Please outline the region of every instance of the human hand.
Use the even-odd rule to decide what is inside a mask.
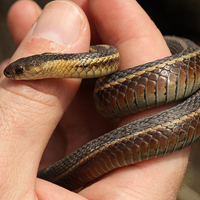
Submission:
[[[188,154],[188,149],[164,157],[151,160],[127,167],[115,170],[81,191],[77,194],[45,181],[36,178],[38,166],[44,149],[56,126],[57,127],[50,141],[42,160],[42,165],[46,166],[59,159],[88,141],[112,129],[118,125],[118,120],[108,121],[99,116],[95,110],[92,101],[92,86],[83,84],[78,91],[80,80],[72,79],[63,79],[31,81],[14,81],[6,79],[2,75],[0,91],[1,100],[1,129],[2,137],[0,148],[1,156],[0,169],[1,180],[0,184],[1,188],[0,195],[7,199],[60,199],[64,198],[73,199],[167,199],[176,197],[187,164]],[[141,8],[136,1],[127,0],[119,1],[115,0],[107,2],[100,0],[94,0],[88,1],[88,8],[85,0],[77,0],[76,3],[80,5],[88,16],[92,29],[92,43],[102,42],[114,45],[119,51],[121,56],[121,70],[161,58],[169,55],[169,51],[160,33],[153,23]],[[90,38],[88,22],[83,12],[73,4],[67,1],[58,1],[48,4],[43,11],[41,16],[24,39],[28,29],[39,15],[41,11],[33,1],[18,1],[11,9],[8,18],[9,25],[14,38],[17,43],[21,43],[11,61],[21,57],[44,52],[80,52],[88,50]],[[164,106],[149,110],[120,120],[119,126],[131,120],[156,112]],[[23,7],[24,18],[17,18],[21,13],[20,7]],[[5,64],[0,68],[3,70]]]

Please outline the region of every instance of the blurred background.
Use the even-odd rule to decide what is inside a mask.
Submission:
[[[190,39],[194,41],[200,45],[200,0],[155,0],[151,1],[147,0],[137,0],[140,4],[146,11],[164,35],[173,35],[185,37]],[[196,142],[192,147],[189,165],[179,193],[178,200],[200,200],[200,155],[197,153],[200,152],[200,142]],[[1,0],[0,3],[0,62],[12,55],[16,48],[16,46],[13,41],[6,24],[6,16],[9,9],[16,0]],[[50,1],[47,0],[35,0],[42,8]]]

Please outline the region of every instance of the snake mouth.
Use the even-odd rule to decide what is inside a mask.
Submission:
[[[4,72],[5,77],[9,78],[10,79],[17,80],[21,79],[16,77],[18,76],[18,77],[20,76],[13,73],[12,74],[9,70],[5,69]]]

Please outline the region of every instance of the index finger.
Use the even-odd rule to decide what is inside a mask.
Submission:
[[[166,44],[162,35],[155,25],[136,1],[128,0],[123,1],[113,0],[106,3],[102,0],[91,0],[89,4],[92,15],[98,31],[104,43],[107,43],[116,46],[120,53],[121,57],[121,66],[120,70],[142,64],[162,58],[170,55],[170,52]],[[187,164],[188,156],[188,149],[187,149],[165,157],[151,160],[131,166],[116,170],[110,173],[99,181],[85,189],[81,194],[87,197],[91,197],[87,194],[90,192],[97,198],[103,193],[105,196],[111,193],[120,196],[123,192],[128,194],[126,199],[137,196],[137,199],[159,199],[164,199],[170,197],[176,197]],[[138,114],[130,116],[130,118],[126,118],[121,124],[125,123],[131,120],[138,118]],[[102,193],[93,192],[95,186],[99,188],[101,183]],[[140,117],[147,115],[149,111],[145,113],[140,114]],[[151,111],[154,112],[158,112],[157,108]],[[97,11],[101,9],[101,13]],[[176,178],[173,174],[177,174]],[[172,184],[172,179],[175,180]],[[106,189],[107,186],[110,189]]]

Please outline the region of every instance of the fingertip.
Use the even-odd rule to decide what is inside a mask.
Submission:
[[[16,1],[9,10],[7,18],[8,26],[16,44],[19,45],[25,36],[28,32],[31,27],[40,14],[41,13],[41,9],[36,3],[36,2],[29,0],[23,1],[25,0],[19,0],[21,1]]]

